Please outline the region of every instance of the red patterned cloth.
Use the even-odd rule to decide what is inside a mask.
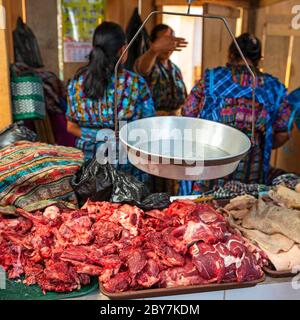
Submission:
[[[35,143],[22,141],[15,143],[0,150],[0,212],[5,213],[14,213],[15,208],[21,208],[27,211],[34,211],[48,206],[52,204],[57,203],[73,209],[77,207],[77,200],[70,183],[71,179],[81,166],[83,162],[83,156],[82,152],[74,148],[50,145],[42,143]]]

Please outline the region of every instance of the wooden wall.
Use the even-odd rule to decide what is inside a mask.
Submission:
[[[57,34],[57,0],[49,0],[45,1],[37,0],[26,0],[27,22],[34,32],[38,40],[44,62],[47,69],[58,73],[59,66],[58,63],[58,52],[57,45],[58,41]],[[106,19],[112,21],[120,23],[125,29],[133,12],[133,10],[138,6],[139,0],[107,0]],[[157,8],[161,9],[162,5],[186,5],[186,0],[142,0],[142,19],[145,19],[149,13]],[[193,5],[202,5],[205,3],[214,3],[225,4],[231,6],[237,6],[245,8],[245,12],[246,14],[249,7],[249,1],[223,1],[219,0],[209,1],[202,1],[196,0]],[[73,76],[76,71],[83,64],[73,63],[64,63],[64,79],[67,80]],[[149,32],[159,19],[160,18],[156,17],[151,20],[146,26]],[[245,17],[244,22],[248,21]],[[52,29],[52,33],[48,31]]]
[[[130,19],[135,8],[138,7],[138,0],[108,0],[106,6],[106,20],[111,21],[118,23],[125,29]],[[71,78],[78,69],[83,64],[75,63],[64,63],[64,74],[65,80]],[[154,0],[142,0],[142,10],[141,14],[143,20],[149,13],[154,10]],[[148,23],[146,27],[150,30],[155,23],[153,20]],[[40,1],[36,0],[34,1]]]
[[[257,9],[256,20],[256,27],[255,32],[262,40],[264,49],[263,51],[264,59],[261,65],[264,71],[272,74],[279,78],[287,86],[289,91],[291,91],[300,86],[300,72],[299,63],[300,41],[300,30],[293,30],[291,26],[292,17],[292,6],[299,4],[299,0],[289,0],[268,6],[265,1],[263,7]],[[300,166],[299,162],[300,156],[300,130],[294,129],[292,133],[292,137],[288,143],[273,153],[272,160],[272,165],[283,169],[289,172],[295,172],[300,173]]]
[[[203,26],[203,50],[202,57],[203,55],[202,68],[203,70],[219,66],[225,65],[228,61],[228,49],[232,41],[232,39],[225,26],[223,22],[219,20],[204,19]],[[237,19],[240,18],[241,14],[240,10],[236,8],[217,5],[219,4],[208,3],[203,6],[205,14],[210,15],[215,15],[222,16],[226,17],[227,23],[235,36],[236,31]]]
[[[45,67],[45,69],[55,72],[57,75],[59,72],[58,47],[58,37],[57,14],[57,0],[49,0],[45,1],[37,0],[26,0],[26,10],[27,22],[28,26],[32,29],[37,39]]]
[[[139,0],[108,0],[107,3],[107,8],[106,19],[117,23],[121,24],[124,29],[127,25],[135,8],[138,7]],[[155,9],[155,0],[142,0],[142,6],[141,15],[142,19],[145,19],[149,13]],[[149,31],[155,22],[156,21],[150,21],[146,26]]]

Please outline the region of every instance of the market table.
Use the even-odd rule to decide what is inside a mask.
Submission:
[[[274,278],[266,277],[265,281],[253,287],[248,288],[227,290],[202,293],[187,294],[183,295],[167,296],[155,298],[148,298],[142,300],[241,300],[245,299],[254,300],[300,300],[300,285],[298,281],[298,289],[292,287],[292,282],[293,278]],[[72,299],[70,300],[110,300],[98,291],[95,292],[83,297]]]

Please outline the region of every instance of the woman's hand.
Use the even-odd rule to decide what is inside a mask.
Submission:
[[[135,71],[143,76],[147,76],[151,71],[156,62],[157,58],[161,55],[171,53],[174,51],[179,51],[187,46],[187,41],[183,38],[179,38],[169,35],[165,35],[158,38],[151,46],[149,50],[145,52],[142,56],[138,58],[134,67]]]
[[[181,51],[183,47],[184,48],[187,47],[187,43],[188,44],[184,38],[180,38],[168,35],[167,35],[160,37],[151,45],[151,49],[154,54],[159,55],[162,53],[164,53],[172,51]]]
[[[81,131],[81,129],[78,124],[70,121],[67,121],[67,131],[77,137],[80,138],[82,134]]]

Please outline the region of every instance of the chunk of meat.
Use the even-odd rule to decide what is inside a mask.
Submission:
[[[38,212],[34,214],[20,210],[21,217],[12,219],[0,218],[0,263],[7,272],[10,278],[18,278],[25,274],[24,283],[28,285],[37,284],[44,291],[67,292],[80,289],[81,286],[90,282],[90,277],[97,276],[108,292],[120,292],[130,290],[140,290],[144,288],[186,286],[204,283],[255,280],[262,275],[261,267],[265,264],[266,256],[256,247],[226,225],[224,218],[209,205],[197,204],[190,201],[177,201],[164,211],[152,210],[146,214],[136,207],[105,202],[93,203],[88,201],[83,210],[64,210],[60,212],[56,207],[49,207],[44,213]]]
[[[153,210],[146,212],[145,213],[146,216],[149,216],[156,219],[161,220],[163,221],[168,219],[168,217],[165,212],[155,209],[156,210]]]
[[[149,288],[153,286],[159,282],[160,280],[159,276],[160,270],[159,266],[156,262],[156,261],[152,259],[148,259],[145,268],[139,274],[136,279],[137,279],[138,284],[145,288]]]
[[[201,277],[209,282],[218,282],[220,283],[223,279],[225,272],[224,260],[223,260],[215,246],[204,243],[198,243],[193,245],[190,249],[190,253],[192,257],[192,261],[197,268]]]
[[[135,249],[137,248],[132,248],[125,250],[122,252],[120,252],[120,256],[126,263],[128,267],[130,273],[134,275],[137,274],[142,271],[145,266],[147,263],[146,255],[145,254],[141,248]]]
[[[190,214],[195,210],[197,206],[193,201],[189,200],[176,200],[167,208],[163,211],[165,213],[164,214],[177,217],[181,224],[183,224],[186,217]]]
[[[114,293],[119,292],[127,291],[130,288],[131,278],[128,272],[120,272],[115,276],[107,281],[103,285],[106,291]]]
[[[42,264],[36,264],[29,262],[31,261],[26,261],[25,265],[24,266],[24,271],[26,275],[25,279],[23,281],[24,284],[28,286],[33,285],[37,283],[38,277],[39,275],[43,274],[44,268]]]
[[[157,232],[151,232],[147,234],[146,239],[146,248],[149,249],[154,252],[157,257],[159,257],[160,261],[163,265],[171,267],[176,266],[183,266],[185,260],[183,256],[175,251],[174,249],[166,244],[161,233]]]
[[[32,221],[23,217],[21,217],[14,219],[5,219],[0,217],[0,232],[3,231],[14,231],[19,234],[21,235],[25,235],[26,233],[30,231],[33,226],[33,225]]]
[[[74,282],[78,284],[80,284],[80,282],[76,273],[74,269],[65,262],[55,262],[51,260],[50,260],[46,262],[46,268],[44,269],[44,273],[47,279],[54,281],[60,281],[68,283],[72,283]]]
[[[197,269],[193,263],[189,260],[187,260],[187,263],[183,266],[185,267],[180,267],[170,268],[161,272],[159,276],[160,278],[160,287],[169,288],[173,287],[186,286],[202,284],[207,283],[207,281],[201,277]]]
[[[101,267],[90,264],[74,261],[72,261],[72,264],[77,273],[84,273],[93,276],[100,276],[101,272],[102,272],[102,268]]]
[[[59,233],[64,240],[75,245],[89,244],[93,239],[94,235],[92,229],[91,231],[92,223],[91,219],[87,216],[80,216],[82,217],[75,218],[71,218],[64,222],[59,229]]]
[[[257,253],[258,257],[256,257],[254,253],[250,252],[242,239],[236,236],[232,236],[227,239],[225,244],[235,258],[236,260],[236,271],[237,281],[240,282],[250,281],[261,278],[263,274],[263,272],[259,263],[260,256],[258,252]]]
[[[118,209],[121,205],[119,204],[107,202],[93,202],[89,200],[88,200],[82,208],[83,210],[87,210],[87,212],[91,215],[96,215],[96,220],[104,219],[108,219],[112,216],[116,209]]]
[[[125,204],[120,207],[115,211],[111,217],[112,222],[117,222],[122,225],[122,227],[129,231],[133,236],[137,236],[139,233],[138,228],[139,228],[141,224],[141,220],[143,213],[143,211],[137,207],[136,206],[132,206]]]
[[[199,222],[189,221],[187,224],[185,232],[183,236],[183,242],[188,246],[198,241],[202,241],[209,244],[210,243],[215,243],[219,241],[223,241],[223,240],[225,236],[226,228],[225,223],[218,223],[213,224],[210,226],[200,221]]]
[[[100,220],[93,224],[92,230],[95,236],[95,242],[100,246],[104,246],[116,240],[119,240],[122,231],[122,227],[116,223],[108,221],[102,220]]]
[[[173,248],[176,252],[181,254],[185,254],[187,250],[187,246],[183,238],[186,230],[186,226],[181,226],[176,228],[174,227],[165,228],[162,232],[162,235],[167,245]]]

